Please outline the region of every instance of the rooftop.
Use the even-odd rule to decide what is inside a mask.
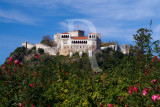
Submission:
[[[92,32],[93,33],[88,33],[91,34],[96,34]]]
[[[64,33],[60,33],[63,34],[70,34],[66,32]]]
[[[74,37],[71,39],[88,39],[88,37]]]

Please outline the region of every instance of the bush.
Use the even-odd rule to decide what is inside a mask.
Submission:
[[[107,107],[109,104],[116,107],[129,107],[127,106],[133,107],[138,106],[142,107],[146,106],[159,107],[160,105],[160,66],[160,59],[156,56],[152,57],[152,59],[147,59],[147,62],[142,60],[138,60],[136,56],[132,56],[124,55],[120,52],[116,52],[111,49],[107,49],[103,51],[96,54],[100,68],[102,69],[102,72],[98,73],[93,72],[90,62],[89,58],[85,55],[81,58],[78,57],[79,55],[69,58],[64,56],[55,56],[53,57],[49,55],[43,54],[38,57],[34,56],[29,60],[22,64],[15,61],[17,57],[8,59],[6,63],[1,66],[0,71],[0,105],[7,107],[14,106],[19,106],[19,104],[23,106],[45,106],[51,107],[56,106],[60,107],[66,106],[71,107],[78,106],[82,106],[86,107],[91,106],[98,107],[100,106]],[[21,47],[12,53],[20,54],[24,51]]]
[[[40,54],[44,54],[44,49],[40,48],[38,50],[39,55]]]
[[[27,55],[34,54],[36,53],[36,47],[33,47],[27,51]]]

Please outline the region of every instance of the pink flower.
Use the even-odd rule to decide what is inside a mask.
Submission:
[[[150,82],[153,83],[157,82],[156,81],[156,79],[154,79]]]
[[[34,104],[31,106],[34,107]]]
[[[129,94],[133,93],[131,92],[133,91],[129,90]]]
[[[35,83],[32,84],[35,85]]]
[[[146,90],[143,90],[143,96],[146,96],[147,92]]]
[[[100,106],[103,106],[102,102],[101,104],[100,102]]]
[[[146,95],[150,89],[151,88],[144,88],[143,92],[142,90],[143,96],[147,96]]]
[[[18,64],[18,60],[15,60],[15,64]]]
[[[1,68],[5,69],[7,67],[4,66]]]
[[[13,61],[13,58],[11,57],[10,56],[9,61]]]
[[[138,88],[137,90],[137,87],[133,86],[130,86],[129,89],[129,94],[131,94],[133,92],[137,92]]]
[[[160,99],[160,95],[158,93],[157,98],[159,101]]]
[[[137,93],[137,88],[136,87],[133,88],[135,93],[136,91]]]
[[[108,104],[108,107],[113,107],[113,105],[112,104]]]
[[[21,107],[22,105],[20,102],[19,105]]]
[[[157,96],[156,95],[152,95],[152,99],[154,103],[157,99]]]
[[[33,87],[33,84],[30,84],[30,87]]]

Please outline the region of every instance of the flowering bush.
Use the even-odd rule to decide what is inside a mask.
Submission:
[[[96,54],[98,64],[102,72],[98,73],[93,72],[90,63],[89,58],[85,54],[81,59],[75,55],[70,58],[63,56],[54,56],[54,57],[44,54],[38,55],[40,54],[32,53],[31,55],[25,56],[25,48],[18,48],[11,55],[12,57],[8,58],[5,63],[1,66],[0,71],[0,105],[7,107],[13,106],[20,107],[30,107],[45,106],[43,107],[66,106],[70,107],[79,106],[86,107],[90,106],[109,107],[133,107],[137,106],[144,107],[142,106],[156,107],[160,107],[160,62],[157,56],[151,57],[147,54],[141,55],[143,54],[136,53],[135,56],[129,55],[124,55],[120,52],[115,52],[111,49],[107,49],[103,51]],[[145,34],[144,29],[141,30],[142,34]],[[139,40],[138,35],[134,36]],[[143,50],[140,51],[143,52]]]
[[[70,58],[60,56],[54,57],[54,60],[45,56],[47,55],[41,55],[38,59],[34,56],[32,57],[38,60],[29,60],[22,65],[18,60],[11,58],[3,65],[1,69],[0,90],[0,105],[11,106],[51,106],[73,106],[77,105],[82,106],[92,106],[94,105],[103,107],[126,106],[156,106],[160,105],[159,101],[160,97],[159,94],[160,90],[159,81],[159,70],[158,68],[160,64],[158,63],[151,62],[152,66],[148,66],[144,71],[139,66],[132,62],[127,65],[123,60],[120,61],[121,65],[118,65],[106,70],[101,66],[104,72],[97,74],[93,73],[90,67],[88,58],[86,57],[80,59],[74,60],[74,65],[72,62],[73,59],[68,59]],[[150,69],[150,74],[146,75],[143,73],[148,69]],[[72,60],[67,62],[63,62],[63,60]],[[135,67],[139,70],[134,69]]]

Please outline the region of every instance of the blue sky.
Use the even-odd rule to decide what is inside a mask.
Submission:
[[[102,41],[108,41],[117,40],[121,44],[132,43],[133,39],[133,34],[135,34],[136,30],[143,27],[149,27],[149,23],[151,18],[153,21],[152,27],[153,33],[153,39],[160,39],[160,19],[159,21],[160,15],[160,5],[159,7],[160,1],[158,0],[29,0],[0,0],[0,64],[2,64],[6,58],[12,52],[18,47],[20,47],[23,41],[27,41],[33,43],[39,43],[44,35],[51,35],[52,38],[53,34],[57,33],[68,32],[67,24],[66,20],[71,19],[83,19],[91,21],[95,25],[97,32],[102,34]],[[77,29],[76,26],[79,25],[79,30],[86,30],[86,35],[90,32],[86,25],[78,22],[73,25],[75,25],[75,30]]]

